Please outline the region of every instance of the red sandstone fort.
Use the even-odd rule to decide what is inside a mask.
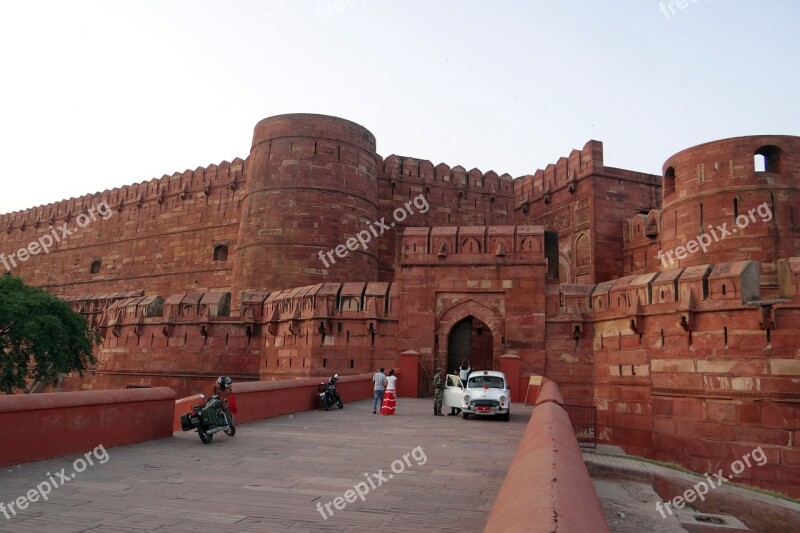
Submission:
[[[356,123],[323,115],[293,114],[267,118],[256,125],[249,157],[0,216],[0,252],[10,254],[105,202],[113,213],[58,242],[50,252],[20,261],[13,274],[66,300],[102,334],[97,366],[83,378],[67,376],[50,390],[78,390],[170,386],[182,397],[197,392],[222,373],[240,381],[365,373],[415,356],[424,370],[436,365],[454,369],[466,358],[476,367],[500,367],[504,358],[519,362],[519,398],[532,374],[556,380],[567,403],[597,406],[598,441],[622,446],[627,452],[682,464],[698,472],[713,472],[761,445],[769,463],[742,473],[745,482],[800,497],[800,256],[800,137],[750,136],[710,142],[675,153],[663,166],[664,177],[604,166],[602,142],[593,141],[533,174],[517,178],[411,157],[377,155],[374,135]],[[410,391],[424,391],[428,377],[422,372]],[[355,246],[357,234],[371,231],[369,244]]]

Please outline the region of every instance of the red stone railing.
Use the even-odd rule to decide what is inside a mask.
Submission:
[[[234,383],[233,388],[237,410],[234,421],[238,424],[314,409],[321,407],[318,390],[319,383],[326,382],[328,378],[303,378],[303,379],[272,381],[262,381]],[[372,373],[340,377],[336,387],[345,403],[372,398],[373,392]],[[181,431],[180,416],[191,410],[191,406],[199,401],[199,395],[178,400],[175,405],[173,431]],[[213,385],[203,392],[208,395]]]
[[[175,400],[175,392],[168,387],[157,388],[0,396],[0,426],[7,429],[0,434],[0,467],[88,451],[101,444],[106,448],[169,437],[176,431],[180,431],[180,415],[189,411],[199,396]],[[324,378],[309,378],[296,380],[234,383],[237,409],[236,422],[243,423],[320,407],[317,386]],[[372,373],[341,377],[337,386],[345,402],[367,399],[373,396]],[[209,385],[203,392],[210,395],[213,385]]]
[[[529,533],[561,531],[602,533],[609,531],[602,509],[582,457],[580,449],[567,413],[562,407],[563,400],[556,384],[545,378],[532,415],[489,517],[485,532],[490,533],[524,532]]]
[[[0,434],[0,467],[88,451],[100,445],[107,448],[173,436],[172,423],[175,406],[175,393],[171,388],[161,387],[157,388],[82,392],[46,393],[40,394],[0,396],[0,427],[4,428]]]

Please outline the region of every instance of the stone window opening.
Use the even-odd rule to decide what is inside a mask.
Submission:
[[[754,165],[756,173],[761,172],[778,173],[779,175],[782,171],[782,157],[781,149],[773,145],[766,145],[757,149],[754,154]]]
[[[213,252],[213,257],[214,261],[227,261],[228,257],[228,246],[221,244],[215,246]]]
[[[96,274],[100,273],[102,264],[100,260],[95,260],[91,263],[90,268],[90,273],[95,274]]]
[[[675,191],[675,169],[669,166],[665,172],[663,183],[663,193],[664,199],[672,195]]]

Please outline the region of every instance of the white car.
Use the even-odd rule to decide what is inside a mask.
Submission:
[[[465,420],[471,415],[482,416],[490,416],[499,415],[503,420],[508,421],[510,417],[510,389],[503,372],[484,370],[471,372],[468,377],[466,390],[461,387],[461,383],[457,376],[447,375],[447,387],[445,391],[445,405],[462,409],[462,415]]]

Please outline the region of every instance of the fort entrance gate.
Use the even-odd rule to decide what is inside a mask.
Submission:
[[[472,369],[494,369],[493,344],[492,332],[482,321],[470,315],[454,325],[448,336],[446,373],[456,373],[464,360],[469,361]]]

